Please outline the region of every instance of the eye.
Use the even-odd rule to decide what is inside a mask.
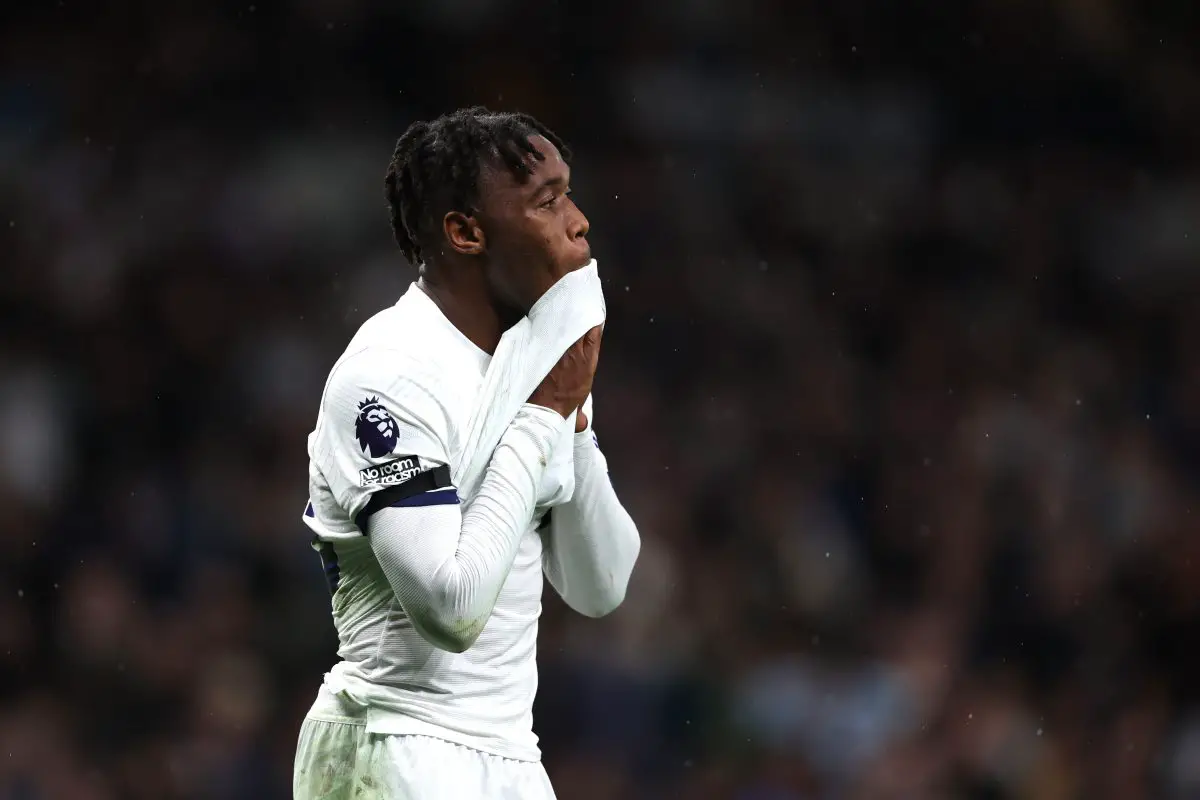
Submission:
[[[558,205],[559,201],[564,197],[570,197],[573,193],[571,189],[567,189],[564,193],[553,193],[540,204],[540,207],[547,208],[552,208]]]

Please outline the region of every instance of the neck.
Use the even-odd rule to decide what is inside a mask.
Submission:
[[[490,355],[494,353],[502,335],[508,327],[492,300],[486,286],[480,278],[471,279],[446,269],[423,269],[417,285],[435,304],[451,324],[455,326],[465,337],[482,350]]]

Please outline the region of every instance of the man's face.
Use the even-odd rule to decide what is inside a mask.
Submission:
[[[587,239],[588,221],[570,197],[570,170],[557,148],[542,136],[534,136],[529,141],[544,158],[526,160],[533,172],[523,183],[506,168],[485,165],[480,177],[481,221],[487,233],[488,282],[500,301],[524,313],[562,276],[587,264],[592,256]]]

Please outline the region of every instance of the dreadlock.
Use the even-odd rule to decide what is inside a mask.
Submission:
[[[532,136],[540,135],[554,145],[567,161],[571,154],[556,134],[535,118],[524,113],[490,111],[483,106],[458,110],[429,122],[415,121],[398,140],[385,177],[385,193],[389,206],[393,234],[404,255],[413,264],[419,266],[424,262],[421,241],[428,242],[436,223],[447,210],[458,210],[469,213],[477,211],[480,165],[486,159],[499,160],[523,183],[531,173],[527,159],[531,156],[540,161],[544,157],[528,142]]]

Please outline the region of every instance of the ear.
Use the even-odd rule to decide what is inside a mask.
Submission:
[[[443,220],[443,229],[446,240],[454,251],[466,255],[478,255],[484,252],[486,245],[485,235],[476,217],[468,215],[459,211],[451,211],[446,214]]]

